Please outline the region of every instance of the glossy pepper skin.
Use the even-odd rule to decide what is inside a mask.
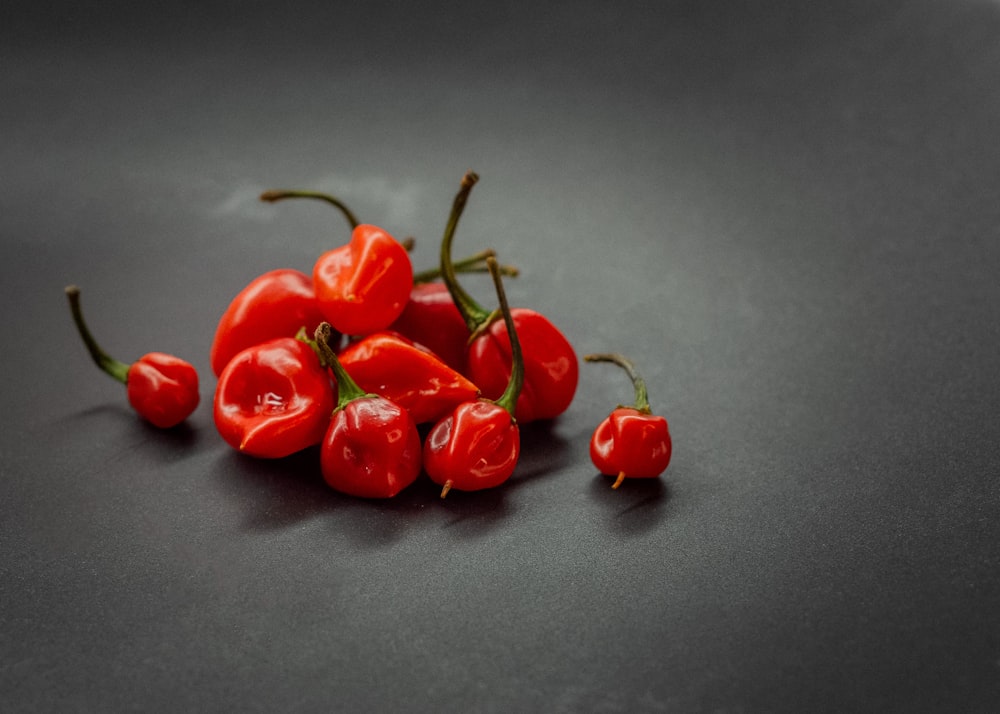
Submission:
[[[220,319],[213,340],[210,353],[210,365],[217,377],[232,357],[248,347],[281,337],[293,337],[304,327],[310,335],[324,318],[318,304],[311,276],[294,269],[277,269],[265,273],[254,279],[234,297]]]
[[[575,395],[579,378],[579,364],[575,351],[563,334],[544,316],[531,309],[513,309],[512,315],[524,355],[524,386],[516,404],[515,417],[522,423],[555,418],[567,410]],[[512,358],[510,340],[501,320],[493,321],[486,330],[469,344],[467,375],[480,387],[483,397],[497,399],[505,388],[509,377]]]
[[[91,333],[83,317],[80,301],[80,289],[73,284],[65,288],[74,322],[93,360],[102,371],[125,385],[128,403],[144,419],[159,428],[171,428],[181,423],[194,412],[200,401],[198,372],[189,362],[172,355],[160,352],[147,353],[130,365],[111,357],[100,347]]]
[[[421,470],[421,441],[414,422],[407,411],[393,401],[382,396],[365,392],[352,378],[326,344],[329,325],[321,325],[316,332],[316,341],[337,377],[339,399],[322,442],[320,459],[323,477],[329,486],[343,493],[364,498],[391,498],[415,481]]]
[[[141,357],[129,367],[126,379],[127,398],[133,409],[151,423],[159,428],[168,428],[178,425],[194,412],[200,401],[199,381],[196,369],[188,362],[175,356],[160,352],[151,352]]]
[[[668,468],[672,453],[672,442],[667,421],[663,416],[653,414],[649,405],[645,384],[630,361],[618,353],[584,356],[587,362],[611,362],[623,367],[632,379],[636,393],[635,407],[617,406],[595,429],[590,442],[590,456],[593,463],[601,473],[617,477],[612,488],[618,488],[625,478],[656,478]]]
[[[577,388],[579,377],[579,363],[575,351],[565,335],[540,313],[529,309],[513,309],[512,315],[524,358],[524,386],[517,401],[515,416],[520,423],[556,418],[570,406]],[[441,244],[441,273],[457,307],[465,319],[471,338],[468,345],[466,375],[479,386],[485,398],[496,399],[504,390],[511,373],[512,355],[508,331],[493,313],[483,309],[458,283],[451,259],[451,246],[458,221],[472,189],[479,177],[470,171],[462,179]]]
[[[496,287],[505,326],[510,333],[513,352],[513,363],[507,388],[497,400],[480,399],[462,404],[437,423],[428,434],[425,442],[423,460],[424,468],[431,480],[442,486],[441,496],[445,497],[450,490],[474,491],[498,486],[506,481],[514,472],[520,456],[520,430],[513,413],[524,379],[523,359],[519,341],[507,302],[495,258],[490,258],[489,263]]]
[[[347,335],[364,335],[385,329],[397,319],[407,304],[413,282],[413,269],[406,249],[387,232],[371,224],[361,224],[354,229],[349,243],[320,255],[314,266],[313,278],[318,304],[325,318],[335,330]]]
[[[400,316],[391,326],[391,330],[427,347],[452,369],[464,374],[467,369],[467,345],[469,331],[445,284],[438,282],[414,284],[407,304]]]
[[[321,442],[328,426],[330,416],[335,404],[334,393],[328,372],[311,346],[296,338],[286,336],[244,349],[228,363],[219,378],[214,398],[214,419],[218,432],[229,445],[245,454],[261,458],[281,458]]]
[[[459,405],[446,417],[437,423],[427,437],[424,452],[424,468],[433,481],[450,490],[474,491],[499,486],[510,478],[518,463],[520,451],[520,432],[516,421],[506,409],[489,400],[481,399]]]
[[[379,332],[350,343],[338,355],[339,361],[363,391],[380,395],[406,409],[416,424],[435,421],[459,404],[480,396],[477,386],[446,364],[434,354],[400,335],[389,332]]]

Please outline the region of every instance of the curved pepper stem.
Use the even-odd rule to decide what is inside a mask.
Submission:
[[[352,230],[358,226],[360,222],[354,214],[342,201],[331,195],[320,192],[304,190],[274,189],[263,192],[260,196],[260,200],[271,203],[291,198],[304,198],[321,200],[331,204],[340,210],[350,225]]]
[[[356,399],[377,396],[366,392],[354,381],[343,367],[329,343],[333,333],[332,325],[324,321],[317,328],[314,336],[322,361],[333,370],[338,385],[338,403],[334,410],[335,412],[343,408],[349,403]]]
[[[475,333],[482,325],[492,319],[493,313],[484,309],[458,283],[454,264],[451,257],[451,248],[455,231],[468,199],[469,194],[479,178],[476,173],[469,171],[462,178],[459,190],[454,199],[453,204],[441,243],[440,258],[440,270],[442,278],[449,291],[456,306],[471,333]]]
[[[513,418],[517,401],[523,386],[524,378],[524,361],[521,347],[505,292],[498,263],[495,257],[491,256],[487,258],[487,265],[493,279],[500,305],[500,309],[511,345],[512,363],[511,377],[505,390],[495,403],[505,409]]]
[[[100,347],[91,333],[84,320],[80,303],[80,290],[75,284],[65,287],[65,292],[68,298],[74,322],[93,360],[101,370],[123,384],[127,383],[127,377],[130,365],[113,358]]]
[[[607,362],[615,364],[624,369],[633,383],[635,395],[634,408],[641,413],[650,414],[651,412],[646,385],[644,380],[639,374],[631,360],[619,353],[586,354],[583,359],[588,362]]]

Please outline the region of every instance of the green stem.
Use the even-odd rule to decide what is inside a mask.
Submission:
[[[508,303],[498,263],[495,257],[491,256],[486,259],[494,282],[500,306],[500,311],[503,317],[511,346],[512,360],[512,367],[510,379],[504,393],[494,402],[514,416],[517,401],[522,389],[524,380],[524,362],[520,342],[514,325],[510,307]]]
[[[620,353],[586,354],[583,359],[588,362],[607,362],[615,364],[624,369],[633,383],[635,395],[634,409],[647,414],[651,413],[646,384],[644,380],[639,374],[631,360]]]
[[[451,258],[451,250],[454,234],[472,188],[478,180],[478,175],[470,171],[463,176],[458,193],[456,194],[441,243],[440,262],[441,275],[457,308],[465,321],[470,333],[474,333],[480,325],[489,320],[492,313],[486,310],[473,299],[458,283],[455,268]]]
[[[338,403],[334,411],[342,409],[349,403],[357,399],[376,396],[366,392],[354,381],[343,367],[329,343],[333,333],[331,325],[324,321],[317,328],[315,332],[315,338],[322,360],[333,370],[338,386]]]
[[[74,322],[92,358],[99,368],[115,379],[123,384],[127,383],[127,377],[130,365],[115,359],[108,355],[98,344],[90,332],[84,320],[80,303],[80,290],[75,284],[65,287],[65,292],[68,298]]]
[[[331,204],[340,210],[351,226],[352,230],[358,226],[360,222],[350,209],[341,201],[334,196],[320,192],[300,190],[274,189],[263,192],[260,196],[260,200],[272,203],[282,200],[292,198],[304,198],[321,200]]]
[[[456,273],[489,272],[485,262],[487,257],[496,253],[491,249],[487,249],[458,261],[453,262]],[[442,274],[440,266],[414,274],[414,284],[427,283],[441,278]],[[519,269],[512,265],[500,265],[501,272],[504,276],[515,277],[519,276]]]

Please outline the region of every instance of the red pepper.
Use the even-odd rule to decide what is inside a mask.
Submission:
[[[262,274],[249,283],[232,301],[219,321],[211,348],[210,359],[212,370],[218,376],[231,358],[244,349],[280,337],[293,337],[303,327],[310,335],[324,318],[318,306],[311,276],[294,269],[277,269]]]
[[[575,394],[579,377],[578,359],[570,342],[546,317],[531,309],[515,309],[511,312],[524,354],[524,387],[517,402],[515,415],[520,423],[557,417],[568,408]],[[441,271],[455,304],[463,316],[471,336],[468,347],[468,365],[466,376],[478,386],[485,398],[497,398],[505,390],[510,374],[513,354],[508,332],[496,318],[496,313],[484,309],[458,284],[451,258],[451,246],[455,230],[471,189],[478,180],[478,176],[470,172],[463,177],[441,245]]]
[[[442,498],[452,489],[471,491],[495,487],[506,481],[514,471],[520,455],[520,433],[514,410],[525,376],[522,352],[514,323],[503,288],[498,266],[494,257],[488,260],[495,283],[505,326],[509,333],[513,354],[508,385],[498,400],[479,399],[461,404],[431,429],[425,442],[423,461],[425,470],[434,483],[442,485]]]
[[[288,190],[269,190],[260,195],[261,200],[272,202],[290,198],[306,198],[324,200],[339,209],[352,227],[352,236],[349,243],[324,253],[316,260],[313,271],[313,281],[320,310],[334,329],[349,335],[365,335],[388,328],[401,314],[408,300],[413,281],[413,270],[406,247],[381,228],[360,222],[344,203],[332,196],[312,191]]]
[[[633,407],[618,406],[598,426],[594,432],[590,444],[590,456],[593,463],[603,474],[617,476],[612,488],[618,488],[625,478],[656,478],[669,466],[672,452],[672,443],[666,419],[651,412],[645,383],[630,360],[619,353],[586,355],[584,359],[589,362],[611,362],[625,369],[633,383],[635,392],[635,403]]]
[[[378,394],[394,402],[408,411],[414,422],[418,424],[437,420],[455,406],[478,396],[480,392],[475,385],[428,350],[397,334],[379,331],[350,344],[339,353],[339,361],[364,391]]]
[[[446,364],[457,371],[464,373],[467,368],[467,342],[469,333],[465,322],[453,301],[446,285],[438,282],[414,284],[407,304],[399,318],[390,326],[391,330],[425,345]]]
[[[282,337],[246,349],[236,355],[222,371],[216,389],[214,403],[214,419],[218,432],[227,443],[243,453],[260,458],[280,458],[292,454],[322,441],[335,403],[333,389],[326,367],[311,346],[302,340],[290,337]]]
[[[316,341],[325,359],[334,371],[338,386],[339,398],[321,446],[321,468],[325,481],[333,488],[347,494],[367,498],[388,498],[394,496],[417,479],[421,468],[421,449],[420,438],[412,419],[404,408],[383,396],[368,393],[354,381],[334,354],[327,341],[332,331],[330,324],[322,323],[315,333]]]
[[[354,229],[351,240],[348,244],[322,254],[315,263],[313,277],[319,307],[334,329],[349,335],[363,335],[385,329],[399,317],[407,303],[413,281],[413,269],[406,249],[389,234],[375,225],[362,224]]]
[[[138,414],[157,427],[170,428],[184,421],[196,408],[200,400],[198,375],[194,367],[188,362],[172,355],[156,352],[146,354],[130,365],[116,360],[103,351],[91,334],[84,320],[80,303],[80,290],[75,284],[65,288],[75,324],[94,362],[107,374],[126,385],[127,398],[129,403]]]

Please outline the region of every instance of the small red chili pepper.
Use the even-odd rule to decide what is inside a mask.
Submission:
[[[327,343],[333,330],[328,323],[323,323],[316,329],[315,338],[321,353],[336,375],[339,397],[321,446],[321,468],[324,479],[333,488],[347,494],[367,498],[388,498],[394,496],[417,479],[421,469],[421,442],[414,422],[405,409],[383,396],[368,393],[353,380]]]
[[[138,414],[157,427],[170,428],[184,421],[196,408],[200,400],[197,370],[188,362],[172,355],[156,352],[147,353],[130,365],[110,357],[98,344],[90,332],[84,320],[80,303],[80,289],[73,284],[65,288],[75,325],[92,358],[99,368],[118,381],[126,385],[128,402]]]
[[[524,356],[524,385],[516,406],[515,415],[520,423],[557,417],[568,408],[575,394],[579,377],[579,366],[575,351],[565,336],[545,317],[534,310],[519,308],[511,311]],[[485,311],[459,284],[451,261],[451,246],[458,221],[472,188],[479,179],[475,173],[469,172],[463,178],[450,215],[441,246],[441,272],[455,304],[465,320],[469,332],[467,377],[479,386],[485,398],[497,398],[505,390],[510,373],[513,354],[508,332],[496,317],[496,312]]]
[[[387,232],[373,225],[361,224],[353,230],[352,237],[348,244],[326,252],[317,259],[313,272],[313,279],[320,310],[335,329],[346,335],[363,335],[385,329],[397,319],[407,304],[413,281],[413,269],[406,249]]]
[[[293,269],[277,269],[265,273],[252,280],[231,302],[219,321],[211,347],[210,358],[212,371],[218,376],[232,357],[244,349],[280,337],[293,337],[303,326],[309,335],[324,318],[317,303],[312,277]]]
[[[303,340],[291,337],[281,337],[246,349],[236,355],[222,371],[216,389],[214,403],[214,419],[218,432],[227,443],[243,453],[260,458],[279,458],[290,455],[322,441],[335,402],[333,388],[325,365],[312,347]]]
[[[459,404],[479,396],[479,388],[428,350],[397,334],[386,332],[379,332],[363,338],[346,346],[338,356],[339,361],[364,391],[381,395],[407,410],[416,424],[435,421]]]
[[[453,489],[471,491],[494,487],[506,481],[514,471],[520,455],[520,433],[514,411],[525,377],[523,357],[519,340],[495,259],[491,257],[488,261],[495,282],[504,324],[509,334],[513,357],[508,384],[502,395],[496,400],[480,399],[463,403],[433,427],[426,437],[423,460],[424,468],[431,480],[442,486],[441,498]]]
[[[365,335],[388,328],[401,314],[408,300],[413,281],[413,269],[405,246],[380,227],[361,223],[344,203],[332,196],[316,192],[295,190],[269,190],[260,195],[261,201],[274,202],[290,198],[306,198],[322,200],[332,204],[341,211],[352,227],[352,235],[349,243],[321,254],[313,267],[313,282],[320,310],[334,329],[348,335]]]
[[[652,414],[645,383],[630,360],[619,353],[586,355],[584,359],[589,362],[611,362],[625,369],[633,383],[635,392],[635,403],[633,407],[618,406],[598,426],[594,432],[590,444],[590,456],[593,463],[603,474],[617,477],[611,488],[618,488],[625,478],[656,478],[669,466],[672,452],[672,443],[667,421],[664,417]]]

